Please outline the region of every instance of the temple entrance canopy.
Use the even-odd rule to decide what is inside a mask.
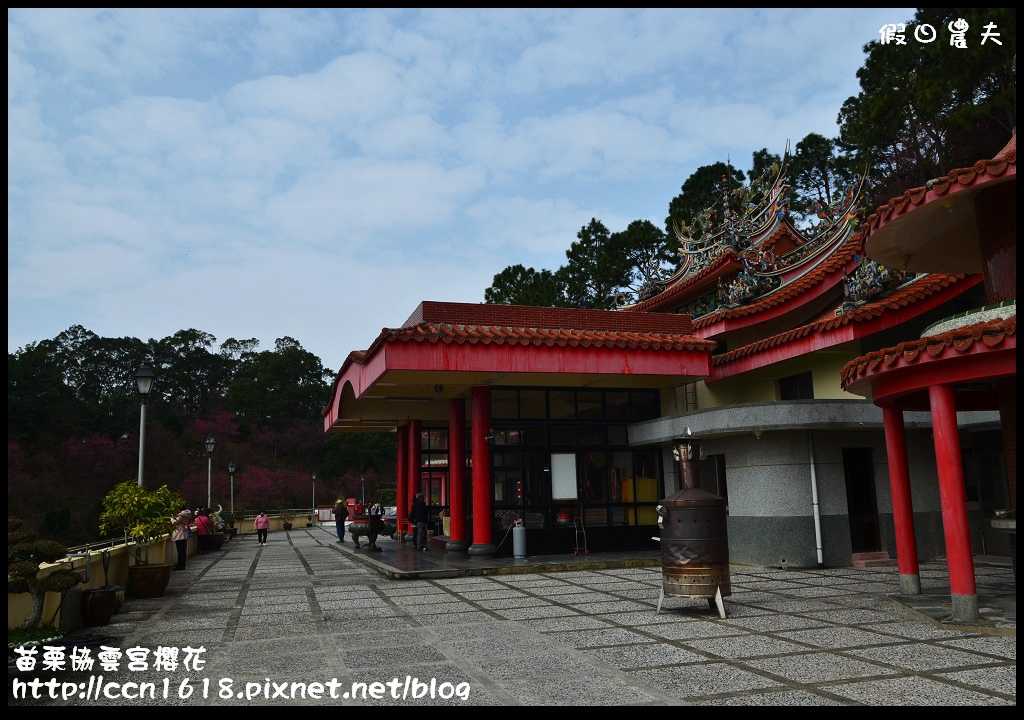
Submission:
[[[429,497],[440,487],[440,503],[450,510],[450,538],[446,549],[484,555],[497,553],[496,538],[516,520],[533,523],[536,537],[555,533],[563,513],[582,514],[604,528],[604,541],[629,545],[642,539],[648,544],[656,521],[654,506],[661,495],[654,451],[631,450],[624,427],[630,420],[655,418],[672,405],[675,387],[708,376],[714,342],[692,337],[689,315],[424,302],[401,328],[383,331],[369,349],[349,354],[336,379],[330,405],[323,411],[326,432],[398,432],[397,495],[399,532],[405,531],[410,497],[418,491]],[[555,458],[572,456],[575,477],[563,478],[571,493],[558,489]],[[435,460],[431,444],[441,431],[445,434]],[[466,478],[467,464],[457,459],[471,457],[472,478]]]
[[[324,431],[389,432],[413,418],[447,423],[449,399],[469,400],[471,387],[558,386],[562,387],[670,389],[710,374],[710,352],[716,343],[693,337],[689,315],[429,302],[424,302],[401,328],[383,331],[369,349],[350,353],[335,380],[331,403],[324,411]]]

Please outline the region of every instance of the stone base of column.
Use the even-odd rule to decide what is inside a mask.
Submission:
[[[978,600],[976,594],[968,595],[956,594],[952,594],[952,620],[969,621],[978,620],[980,616]]]
[[[484,543],[480,544],[474,544],[468,548],[468,553],[471,557],[476,556],[491,557],[497,555],[497,546],[491,543]]]
[[[459,552],[461,553],[466,552],[469,547],[469,542],[466,540],[449,540],[445,547],[448,552]]]
[[[922,591],[920,578],[920,574],[900,574],[900,592],[904,595],[920,595]]]

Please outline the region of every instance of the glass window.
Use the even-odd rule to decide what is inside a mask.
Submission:
[[[574,391],[554,390],[550,392],[550,419],[555,420],[572,420],[576,418],[575,399],[575,395]]]
[[[518,394],[517,390],[501,389],[491,389],[491,414],[493,419],[518,419]]]
[[[447,429],[422,429],[420,434],[421,442],[421,448],[425,450],[446,450],[448,447],[448,433]]]
[[[571,446],[575,447],[577,444],[577,427],[574,425],[552,425],[549,429],[552,446]]]
[[[521,441],[521,431],[517,428],[495,428],[493,431],[493,445],[500,446],[519,445]]]
[[[605,427],[601,425],[580,425],[578,429],[578,441],[580,445],[605,445]]]
[[[549,452],[524,453],[525,493],[529,504],[547,503],[551,501],[552,497],[551,466],[551,456]]]
[[[607,433],[608,444],[614,446],[623,446],[628,445],[628,440],[627,429],[625,425],[611,425],[606,427]]]
[[[632,393],[632,406],[633,414],[631,420],[635,422],[647,420],[656,419],[661,416],[660,407],[660,394],[656,391],[636,391]]]
[[[584,504],[601,503],[608,502],[608,492],[609,470],[607,464],[607,458],[604,452],[581,453],[580,471],[581,493],[581,500]]]
[[[535,425],[527,425],[523,427],[522,432],[523,434],[522,441],[524,445],[542,445],[546,446],[548,443],[548,437],[547,426],[542,424]]]
[[[547,418],[546,394],[545,390],[520,390],[520,418],[527,419],[535,419],[542,420]]]
[[[812,374],[809,372],[778,379],[778,385],[780,400],[785,401],[814,399]]]
[[[579,391],[577,395],[577,417],[581,420],[601,420],[604,416],[602,396],[601,392],[597,391]]]
[[[609,391],[605,393],[605,413],[608,420],[630,421],[630,393],[626,391]]]

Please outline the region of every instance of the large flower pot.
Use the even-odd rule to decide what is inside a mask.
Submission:
[[[215,532],[211,534],[211,550],[221,550],[225,539],[225,532]]]
[[[157,564],[153,565],[134,565],[128,567],[128,579],[126,588],[128,596],[136,598],[153,598],[162,596],[170,580],[172,566],[168,564]]]
[[[111,587],[84,590],[81,595],[81,614],[84,627],[94,627],[107,625],[118,606],[118,588]]]

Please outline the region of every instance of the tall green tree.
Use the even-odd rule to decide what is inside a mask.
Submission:
[[[665,224],[666,231],[670,237],[674,237],[677,230],[685,225],[687,234],[696,239],[700,239],[704,231],[699,219],[705,211],[710,211],[714,221],[721,221],[724,210],[723,194],[743,184],[745,180],[744,173],[723,162],[718,162],[711,165],[702,166],[689,176],[681,188],[681,193],[670,201]]]
[[[995,154],[1009,139],[1016,124],[1015,64],[1016,46],[1016,8],[919,8],[906,28],[906,44],[871,42],[865,46],[866,61],[857,73],[862,92],[846,100],[839,112],[839,146],[853,157],[857,165],[870,167],[873,203],[881,203],[909,187],[922,186],[931,178]],[[965,29],[965,48],[951,46],[950,24]],[[919,42],[914,33],[930,28],[938,36],[934,42]]]
[[[164,406],[179,416],[191,416],[220,409],[223,405],[230,365],[227,360],[213,351],[216,340],[214,335],[194,329],[180,331],[169,337],[150,343],[153,365],[156,376],[153,389]]]
[[[280,425],[295,421],[318,422],[330,390],[331,374],[317,357],[304,349],[293,338],[285,337],[277,340],[275,350],[258,353],[237,370],[227,390],[226,405],[250,424]]]
[[[484,302],[490,304],[522,305],[526,306],[557,307],[565,305],[563,287],[558,273],[546,269],[538,271],[533,268],[527,268],[520,263],[506,268],[494,276],[491,286],[484,291]]]
[[[568,261],[564,269],[566,299],[570,307],[590,309],[615,309],[615,296],[624,288],[628,287],[633,269],[622,237],[613,238],[607,227],[597,219],[593,219],[577,233],[577,239],[566,252]]]
[[[794,194],[791,203],[791,211],[806,216],[813,214],[817,205],[827,206],[840,199],[855,179],[849,163],[838,151],[836,141],[815,133],[810,133],[797,143],[794,156],[791,160],[789,177],[792,183]]]
[[[625,230],[611,235],[610,245],[622,253],[629,270],[623,289],[628,291],[635,299],[639,299],[645,290],[664,277],[678,266],[678,258],[674,250],[675,244],[673,237],[671,243],[668,235],[648,220],[635,220],[629,224]]]

